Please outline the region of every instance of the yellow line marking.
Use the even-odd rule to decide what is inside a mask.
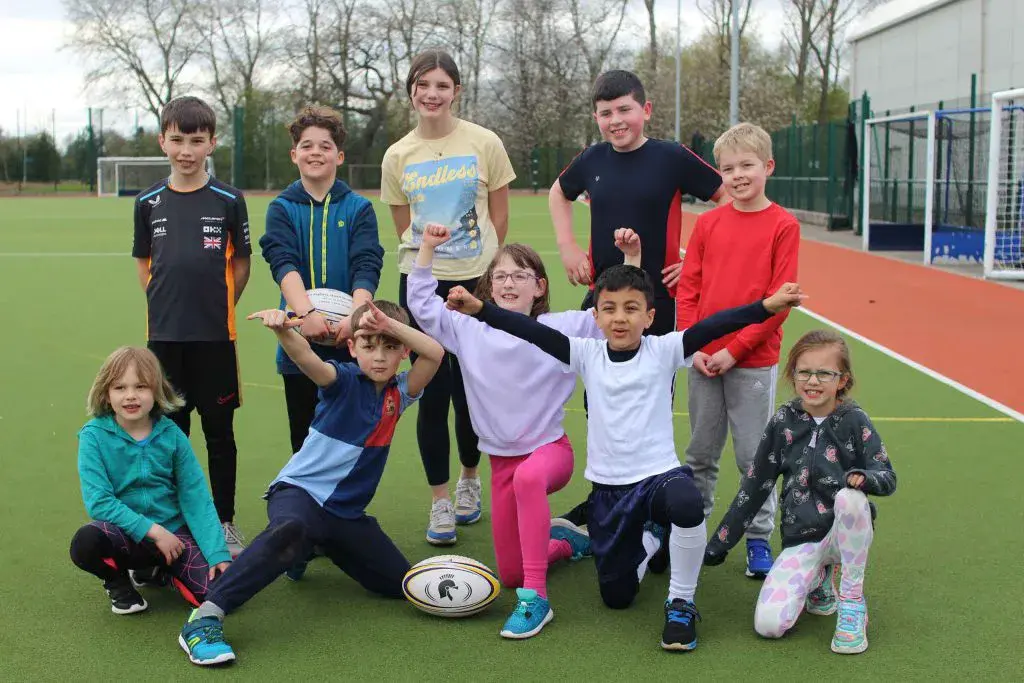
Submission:
[[[872,421],[879,422],[920,423],[1013,423],[1017,421],[1008,417],[875,417],[871,416]],[[689,412],[674,411],[673,415],[679,417],[687,417]],[[565,408],[570,412],[584,412],[584,410],[579,408]]]
[[[872,422],[917,423],[1016,423],[1014,419],[1007,417],[872,417]],[[282,386],[248,382],[244,382],[244,386],[281,391],[283,390]],[[687,417],[689,412],[674,411],[673,415],[679,417]],[[583,409],[570,407],[565,410],[569,412],[584,413]]]

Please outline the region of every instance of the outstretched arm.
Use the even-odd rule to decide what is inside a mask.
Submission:
[[[278,309],[269,309],[246,316],[248,320],[259,319],[263,321],[264,325],[275,333],[284,351],[305,375],[321,387],[329,386],[337,379],[337,372],[335,367],[318,357],[313,351],[309,343],[301,334],[297,334],[295,328],[302,326],[303,320],[297,317],[289,318],[286,312]]]
[[[806,298],[798,284],[786,283],[775,293],[766,299],[750,304],[721,311],[702,320],[683,332],[684,357],[688,357],[711,342],[729,333],[752,324],[757,324],[784,310],[797,306]]]
[[[455,287],[449,293],[447,304],[449,308],[472,316],[496,329],[504,331],[531,343],[563,363],[569,365],[570,355],[570,346],[569,337],[558,331],[545,325],[526,315],[503,309],[489,302],[482,302],[461,287]]]

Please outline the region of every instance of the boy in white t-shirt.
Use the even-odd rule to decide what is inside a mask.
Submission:
[[[672,528],[669,537],[670,580],[661,645],[668,650],[693,650],[697,644],[695,622],[700,616],[693,601],[706,543],[702,496],[693,481],[691,468],[681,465],[675,449],[670,386],[676,370],[690,365],[693,353],[715,339],[747,325],[759,323],[799,303],[804,297],[798,285],[787,283],[769,298],[709,316],[685,331],[658,336],[642,336],[654,320],[653,289],[649,276],[639,268],[625,265],[608,268],[595,283],[595,318],[606,339],[571,338],[523,315],[480,302],[460,287],[449,293],[448,306],[474,316],[489,325],[529,341],[567,365],[564,371],[580,374],[589,397],[586,478],[594,484],[588,527],[602,599],[610,608],[628,608],[637,593],[648,562],[659,545],[654,536],[643,531],[649,521]]]

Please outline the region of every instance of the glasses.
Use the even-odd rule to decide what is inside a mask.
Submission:
[[[814,371],[806,370],[799,370],[794,373],[795,380],[802,382],[808,382],[814,376],[821,384],[827,384],[833,382],[843,375],[844,373],[827,370],[818,370]]]
[[[525,284],[530,281],[539,279],[537,276],[525,271],[517,271],[509,273],[499,271],[491,273],[492,284],[500,285],[505,283],[509,277],[516,284]]]

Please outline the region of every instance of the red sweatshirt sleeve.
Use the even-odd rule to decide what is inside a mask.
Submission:
[[[772,269],[771,280],[766,295],[774,293],[784,283],[797,281],[800,232],[798,222],[793,218],[780,224],[773,243],[772,254]],[[764,323],[745,327],[726,347],[737,363],[741,362],[751,351],[764,342],[783,324],[789,313],[788,309],[785,313],[775,315]]]
[[[677,330],[684,330],[694,325],[698,320],[699,301],[702,282],[702,265],[704,249],[704,227],[706,222],[702,214],[697,220],[687,245],[681,273],[676,292],[677,319]]]

